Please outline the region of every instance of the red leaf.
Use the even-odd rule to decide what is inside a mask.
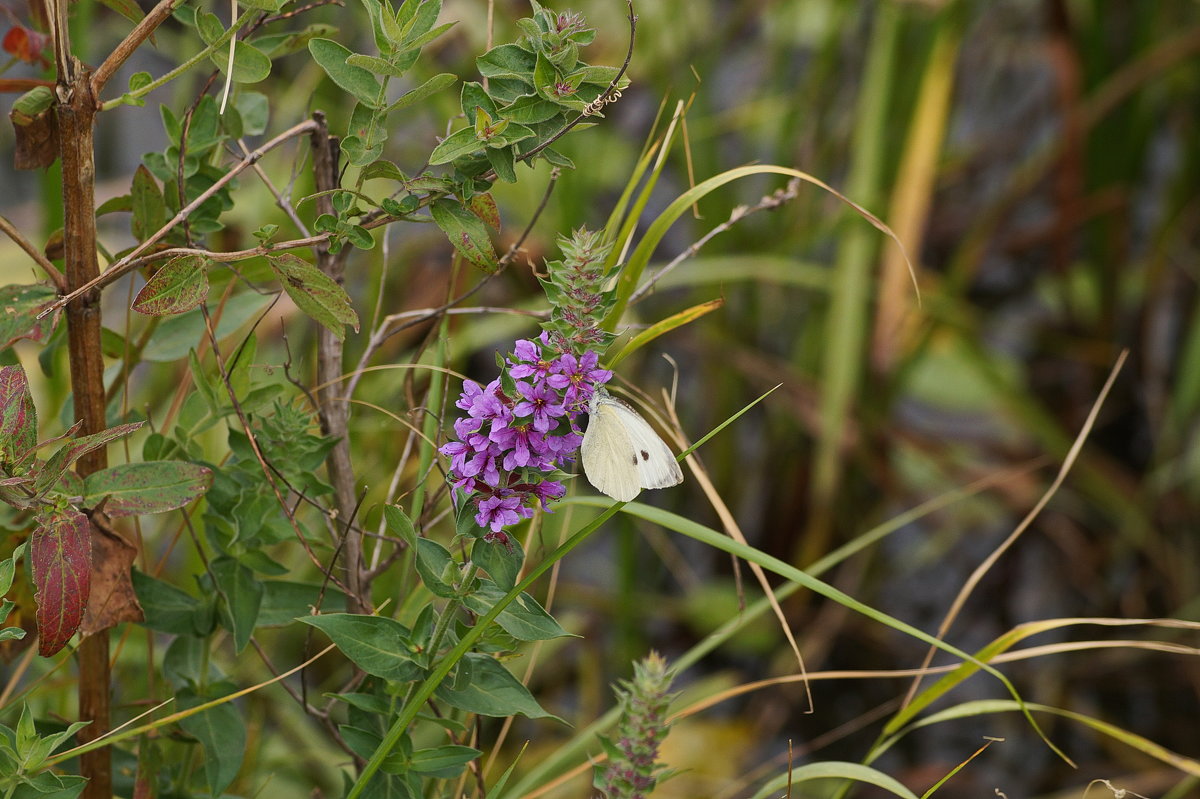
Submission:
[[[49,43],[49,36],[31,30],[20,25],[16,25],[7,32],[0,46],[3,50],[18,59],[27,63],[39,65],[44,68],[48,68],[50,64],[44,53]]]
[[[39,654],[47,658],[62,649],[79,627],[90,592],[91,574],[91,526],[87,516],[73,509],[43,515],[31,539],[30,560],[36,603],[36,616],[40,639]]]
[[[19,365],[0,367],[0,460],[17,463],[36,445],[37,427],[37,416],[24,371]]]

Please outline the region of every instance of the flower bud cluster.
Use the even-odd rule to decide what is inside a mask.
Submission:
[[[657,763],[659,747],[669,733],[670,725],[666,722],[668,707],[675,695],[668,692],[671,681],[666,662],[659,654],[652,652],[645,660],[634,664],[635,675],[632,681],[622,681],[616,692],[622,707],[615,741],[603,740],[609,755],[608,765],[596,775],[595,786],[608,799],[646,799],[664,773]]]

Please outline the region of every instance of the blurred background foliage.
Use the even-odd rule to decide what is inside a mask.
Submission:
[[[827,181],[894,227],[918,270],[919,305],[900,250],[826,193],[804,184],[783,207],[745,217],[676,268],[625,319],[631,330],[717,297],[725,306],[622,362],[618,375],[655,398],[672,385],[682,429],[694,440],[775,384],[782,388],[697,453],[750,544],[801,567],[908,509],[980,479],[1012,471],[992,488],[908,523],[824,576],[851,595],[925,630],[935,630],[973,569],[1002,543],[1050,484],[1123,348],[1131,353],[1074,468],[1045,511],[981,581],[947,638],[972,651],[1024,620],[1084,616],[1200,618],[1200,416],[1200,317],[1196,286],[1200,224],[1200,6],[1191,0],[927,0],[923,2],[650,0],[639,3],[631,86],[599,125],[560,142],[579,169],[563,173],[517,264],[474,297],[480,307],[544,308],[534,273],[560,233],[604,224],[658,118],[686,102],[686,120],[644,214],[644,225],[690,184],[751,161],[791,166]],[[621,516],[557,573],[552,610],[580,638],[546,643],[529,680],[535,695],[552,712],[582,728],[611,704],[610,684],[651,647],[673,657],[739,613],[740,594],[728,556]],[[683,771],[655,795],[740,797],[796,759],[859,759],[908,686],[902,678],[815,682],[810,715],[801,685],[776,686],[741,696],[679,723],[668,740],[665,761]],[[1047,719],[1049,735],[1079,762],[1073,771],[1042,745],[1019,717],[986,715],[935,725],[907,737],[876,764],[920,792],[971,755],[986,735],[1005,738],[954,778],[946,795],[1075,796],[1101,776],[1146,795],[1196,796],[1197,781],[1078,725]],[[1028,699],[1096,716],[1196,759],[1200,677],[1194,658],[1117,648],[1080,654],[1054,654],[1006,667]],[[351,261],[347,283],[363,318],[436,306],[479,278],[449,269],[450,247],[434,226],[395,226]],[[784,605],[810,670],[917,667],[925,646],[811,596],[795,595]],[[188,104],[209,75],[195,72],[146,104],[100,118],[100,200],[125,192],[142,154],[165,146],[155,103]],[[426,52],[412,77],[414,85],[441,71],[475,80],[474,58],[493,40],[508,41],[528,7],[519,1],[447,0],[442,17],[460,24]],[[252,698],[254,723],[293,730],[288,746],[253,732],[249,757],[278,771],[270,796],[329,779],[313,775],[335,760],[295,707]],[[764,617],[684,674],[680,684],[711,690],[796,671],[780,629]],[[343,99],[302,51],[256,88],[271,97],[270,136],[320,108],[344,126]],[[376,410],[357,408],[351,423],[368,524],[376,525],[390,472],[403,453],[404,428]],[[500,313],[453,317],[447,342],[456,368],[478,380],[492,379],[495,351],[537,331],[532,319]],[[663,265],[743,205],[781,188],[779,178],[728,183],[672,228],[654,260]],[[55,173],[13,173],[0,164],[3,214],[44,237],[60,225]],[[391,131],[386,157],[414,171],[437,137],[455,127],[456,94],[447,91]],[[258,181],[240,180],[238,204],[211,245],[226,250],[254,245],[248,231],[287,220]],[[588,60],[619,65],[629,35],[622,2],[579,0],[574,4],[600,32]],[[429,377],[385,370],[363,377],[358,397],[402,415],[418,405]],[[547,186],[545,165],[515,185],[498,185],[503,247],[520,235]],[[81,47],[104,53],[129,24],[92,0],[78,0],[73,21]],[[719,529],[722,521],[694,480],[643,499]],[[160,74],[197,43],[171,25],[130,69]],[[372,365],[416,362],[436,333],[429,322],[392,337]],[[348,46],[370,40],[357,9],[327,6],[296,22],[334,24]],[[154,409],[180,375],[141,369],[128,407]],[[509,743],[532,738],[526,766],[556,747],[562,728],[522,720]],[[116,336],[135,335],[123,283],[107,292],[106,322]],[[11,242],[0,241],[2,282],[29,282],[31,270]],[[276,321],[258,327],[260,364],[287,359]],[[551,542],[582,513],[567,506],[532,534]],[[301,659],[295,630],[272,643],[280,664]],[[958,700],[998,696],[995,683],[978,680],[959,688]],[[279,185],[289,184],[297,165],[275,158],[262,163]],[[290,333],[293,368],[303,373],[310,347]],[[128,245],[128,230],[105,218],[112,251]],[[138,669],[146,654],[131,642],[118,668]],[[1079,636],[1065,631],[1036,639],[1048,644]],[[11,152],[11,127],[2,128],[0,150]],[[400,483],[420,480],[413,463]],[[349,340],[352,361],[366,341]]]

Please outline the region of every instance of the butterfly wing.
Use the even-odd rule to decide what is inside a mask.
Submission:
[[[641,488],[652,489],[664,488],[679,484],[684,478],[678,462],[669,447],[647,422],[634,410],[622,404],[618,406],[622,412],[623,423],[637,460],[638,478]]]
[[[594,403],[589,414],[588,424],[580,450],[582,465],[589,483],[599,491],[618,501],[629,501],[635,498],[641,491],[639,466],[634,446],[627,429],[621,406],[610,400]]]

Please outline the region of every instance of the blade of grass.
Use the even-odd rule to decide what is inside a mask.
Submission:
[[[832,294],[825,325],[826,350],[822,359],[819,403],[821,424],[815,444],[810,491],[811,516],[805,534],[800,538],[796,561],[808,562],[828,550],[833,534],[833,515],[841,479],[844,430],[861,381],[872,284],[871,274],[876,240],[858,226],[846,228],[839,243],[833,278]],[[880,194],[883,177],[883,156],[888,130],[887,117],[892,80],[897,71],[896,54],[903,5],[887,2],[878,8],[869,42],[864,75],[855,116],[856,123],[847,193],[866,206],[874,206]]]

